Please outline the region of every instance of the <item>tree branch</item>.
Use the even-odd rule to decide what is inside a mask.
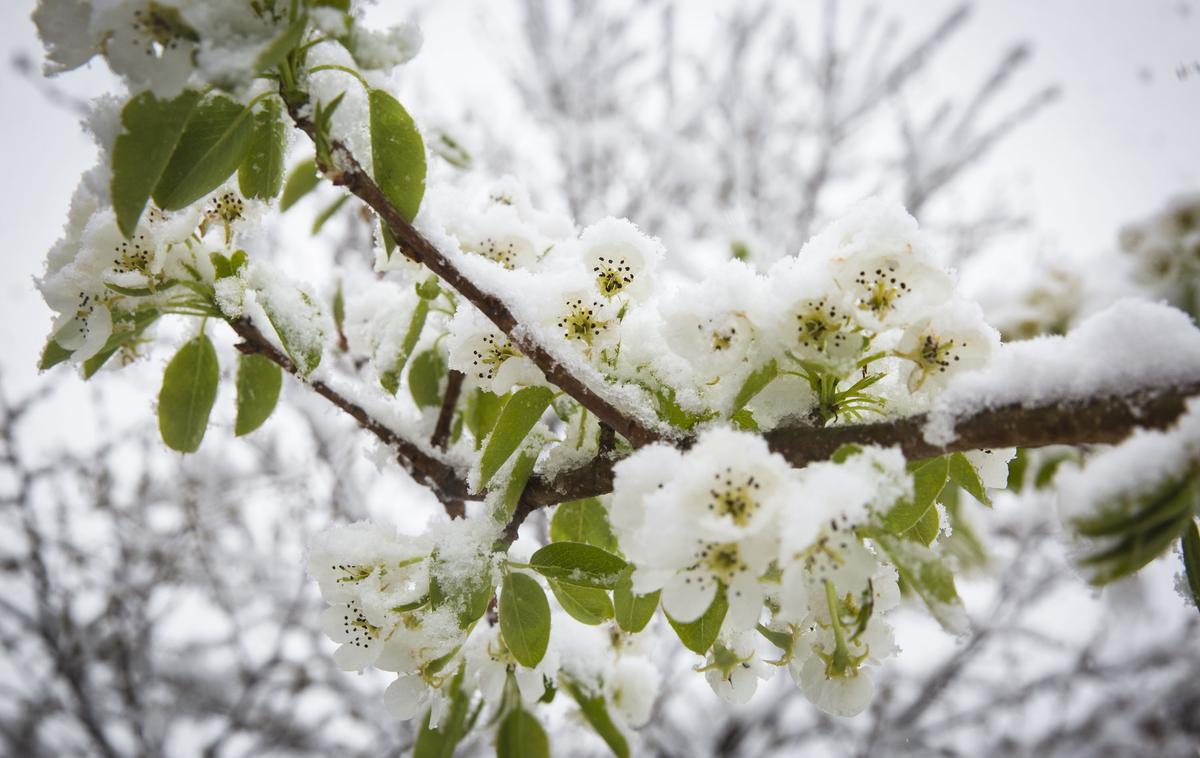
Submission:
[[[923,429],[929,418],[926,413],[877,423],[827,427],[797,426],[777,428],[764,434],[769,446],[796,467],[828,459],[839,447],[849,444],[899,447],[909,460],[933,457],[953,452],[1011,447],[1039,447],[1058,444],[1076,445],[1120,442],[1138,428],[1162,429],[1172,424],[1183,412],[1187,398],[1200,394],[1200,379],[1184,385],[1169,387],[1144,387],[1120,395],[1049,402],[1027,406],[1016,404],[980,410],[957,419],[955,441],[941,447],[926,441]],[[614,459],[599,456],[590,463],[551,480],[532,478],[516,511],[519,520],[535,509],[560,502],[604,494],[612,490]]]
[[[425,266],[440,277],[483,313],[505,334],[513,344],[541,370],[547,379],[625,437],[635,448],[658,440],[660,435],[637,419],[627,415],[595,392],[577,377],[521,325],[502,298],[481,288],[454,265],[445,255],[413,228],[344,144],[336,140],[330,140],[331,165],[320,165],[321,169],[335,185],[343,186],[373,209],[392,233],[398,248],[405,256]],[[302,111],[306,104],[285,98],[290,117],[318,145],[321,139],[314,124]]]
[[[315,381],[308,383],[317,393],[348,414],[378,439],[396,452],[398,461],[417,482],[429,487],[448,508],[456,502],[461,510],[461,500],[469,496],[467,484],[449,464],[426,452],[374,418],[364,409],[323,382]],[[297,378],[302,378],[291,359],[274,345],[245,317],[227,322],[243,341],[235,346],[243,354],[258,354],[270,360]]]
[[[444,450],[451,431],[454,410],[458,402],[465,376],[462,372],[451,369],[448,373],[446,390],[443,401],[431,440],[431,444],[436,448]]]

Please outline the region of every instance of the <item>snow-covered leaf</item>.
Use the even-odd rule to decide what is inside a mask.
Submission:
[[[621,558],[593,545],[580,542],[553,542],[536,551],[530,558],[530,566],[546,577],[556,579],[562,582],[591,588],[612,589],[627,564]]]

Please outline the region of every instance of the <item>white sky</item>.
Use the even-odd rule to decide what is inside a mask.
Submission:
[[[1021,38],[1034,46],[1034,62],[1023,76],[1021,91],[1030,92],[1041,84],[1058,83],[1065,93],[1058,103],[1009,139],[989,160],[973,185],[960,185],[960,192],[986,192],[1000,186],[1036,219],[1046,249],[1078,254],[1111,246],[1118,225],[1155,209],[1170,195],[1200,188],[1200,158],[1197,135],[1200,118],[1200,71],[1181,79],[1176,69],[1200,62],[1200,3],[1195,0],[996,0],[978,3],[974,17],[934,65],[933,76],[958,89],[978,80],[1006,46]],[[0,227],[0,252],[4,270],[0,295],[0,363],[7,386],[27,389],[36,381],[35,362],[49,326],[49,313],[32,287],[32,277],[40,272],[45,251],[59,235],[71,192],[81,172],[91,165],[95,153],[72,111],[52,103],[10,64],[19,53],[40,62],[40,47],[29,19],[33,0],[5,0],[0,6],[0,90],[6,118],[0,119],[0,136],[11,177],[0,189],[5,222]],[[483,92],[498,70],[478,38],[486,32],[477,21],[479,6],[464,0],[442,0],[425,20],[426,47],[416,63],[444,75],[450,94]],[[54,85],[83,98],[106,90],[111,80],[101,63],[56,79]],[[882,4],[886,11],[907,14],[912,29],[928,28],[951,4],[940,0]],[[383,3],[384,15],[395,15],[406,3]]]

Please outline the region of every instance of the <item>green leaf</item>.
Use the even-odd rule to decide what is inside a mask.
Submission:
[[[913,487],[913,497],[908,500],[903,500],[894,505],[884,516],[884,527],[893,534],[902,534],[917,525],[931,508],[945,485],[948,474],[948,458],[943,456],[922,462],[912,467]]]
[[[966,628],[965,613],[956,589],[953,575],[934,551],[918,542],[894,536],[881,531],[872,531],[869,535],[885,552],[903,580],[921,597],[932,614],[949,632],[957,634]]]
[[[589,625],[597,625],[613,617],[614,611],[612,602],[604,590],[581,586],[550,579],[548,583],[555,597],[566,612],[581,623]]]
[[[492,430],[504,406],[508,399],[508,395],[500,396],[481,389],[475,389],[467,398],[463,413],[464,422],[475,441],[475,450],[482,448],[483,441]]]
[[[348,193],[343,195],[331,203],[316,216],[310,231],[311,235],[315,235],[319,233],[321,229],[342,207],[351,197]]]
[[[1015,457],[1010,461],[1007,488],[1014,492],[1019,492],[1024,488],[1026,475],[1030,459],[1030,451],[1026,448],[1018,448]]]
[[[1190,523],[1185,529],[1181,541],[1182,556],[1188,585],[1194,605],[1200,610],[1200,531],[1195,520]]]
[[[148,91],[128,101],[121,113],[122,132],[117,136],[113,146],[111,191],[113,207],[120,230],[127,238],[132,236],[146,204],[178,145],[200,96],[196,91],[186,90],[172,100],[160,100]]]
[[[198,449],[204,436],[209,417],[217,392],[219,373],[217,357],[213,344],[206,335],[201,334],[185,343],[170,361],[165,370],[158,402],[158,419],[160,433],[165,444],[173,450],[190,454]]]
[[[255,69],[259,71],[267,71],[274,68],[284,60],[291,51],[298,47],[303,37],[307,23],[307,18],[306,14],[301,14],[270,43],[260,53],[255,62]]]
[[[759,431],[760,427],[753,415],[748,409],[743,408],[732,414],[730,418],[731,422],[742,429],[750,431]]]
[[[395,359],[393,366],[380,375],[380,383],[390,394],[395,395],[399,385],[399,378],[408,359],[419,340],[429,312],[429,303],[422,298],[416,305],[403,341]]]
[[[282,380],[282,372],[279,366],[265,357],[255,354],[243,354],[239,359],[236,383],[237,392],[236,409],[235,436],[242,436],[253,431],[262,425],[270,416],[276,406],[280,392]]]
[[[417,214],[425,189],[426,159],[423,141],[412,118],[397,100],[382,90],[372,89],[368,94],[369,116],[374,180],[405,219],[411,222]]]
[[[660,595],[659,591],[644,595],[638,595],[633,592],[632,579],[632,567],[628,567],[622,574],[613,590],[614,616],[620,628],[627,632],[636,633],[642,631],[648,624],[658,606]]]
[[[345,317],[345,297],[341,279],[339,277],[332,303],[332,314],[335,324],[339,331],[343,328]]]
[[[693,413],[685,410],[677,403],[675,389],[668,387],[653,391],[657,406],[656,412],[659,417],[671,425],[684,430],[689,430],[714,416],[713,412],[702,414]]]
[[[1123,518],[1103,515],[1091,520],[1073,520],[1072,525],[1082,534],[1089,536],[1104,534],[1106,538],[1099,541],[1099,551],[1085,555],[1076,562],[1088,572],[1090,581],[1096,585],[1103,585],[1134,573],[1159,556],[1192,524],[1200,498],[1200,474],[1193,473],[1180,481],[1167,482],[1131,507],[1116,512],[1126,514]]]
[[[511,395],[503,408],[481,456],[481,487],[486,488],[491,478],[518,448],[550,404],[553,394],[547,387],[526,387]]]
[[[494,505],[492,516],[495,521],[500,524],[508,524],[515,512],[516,507],[531,475],[537,458],[537,451],[527,451],[519,453],[511,468],[506,482],[498,500]]]
[[[513,656],[521,665],[531,668],[536,666],[545,654],[549,640],[551,619],[549,605],[541,586],[532,576],[518,572],[510,572],[504,577],[499,600],[499,619],[502,635],[506,645]]]
[[[991,507],[992,503],[976,469],[969,459],[961,452],[957,452],[950,455],[948,472],[951,481],[964,490],[970,495],[985,506]]]
[[[223,95],[213,95],[195,108],[152,194],[157,205],[164,210],[178,210],[201,198],[216,188],[238,169],[245,158],[255,130],[252,111],[239,103]]]
[[[921,518],[905,536],[918,541],[925,546],[930,546],[937,537],[940,527],[940,516],[936,507],[930,507]]]
[[[280,203],[280,212],[285,211],[314,189],[320,183],[320,177],[317,171],[315,159],[310,158],[295,165],[290,172],[285,183]]]
[[[668,621],[685,647],[698,654],[704,655],[715,642],[728,609],[728,603],[725,586],[720,586],[711,605],[698,619],[686,623],[678,622],[665,612]]]
[[[847,443],[842,445],[835,450],[830,459],[834,464],[842,464],[851,457],[862,452],[863,448],[859,445],[851,443]]]
[[[589,694],[571,680],[565,680],[564,687],[578,705],[581,713],[595,731],[606,743],[617,758],[629,758],[629,747],[624,735],[612,720],[608,712],[604,694]]]
[[[462,687],[464,668],[460,668],[451,686],[452,696],[449,710],[443,715],[437,728],[430,728],[430,712],[427,711],[413,749],[413,758],[453,758],[455,749],[469,730],[468,720],[471,697]]]
[[[580,542],[553,542],[536,551],[529,560],[530,566],[544,576],[575,585],[604,589],[613,589],[621,573],[627,565],[623,559],[598,547]]]
[[[273,97],[266,100],[264,108],[254,115],[254,131],[245,159],[238,168],[238,181],[241,194],[248,198],[273,199],[281,190],[283,179],[283,164],[286,145],[286,128],[281,116],[281,107],[279,101]]]
[[[440,407],[442,399],[441,384],[447,373],[447,366],[439,351],[435,347],[418,354],[414,359],[408,374],[408,383],[411,396],[419,408]]]
[[[550,758],[549,742],[546,733],[536,718],[526,710],[518,707],[509,713],[500,724],[496,737],[496,758]]]
[[[756,625],[757,631],[773,645],[786,652],[791,652],[795,645],[795,638],[790,633],[773,630],[760,623]]]
[[[617,541],[608,522],[607,511],[598,498],[593,497],[563,503],[556,508],[550,522],[550,537],[552,541],[580,542],[592,545],[614,553],[617,548]]]
[[[62,347],[55,341],[51,338],[46,343],[41,354],[38,365],[39,370],[44,371],[69,359],[73,352]]]
[[[771,361],[752,372],[745,381],[735,397],[732,409],[735,413],[743,408],[772,381],[778,376],[778,364],[773,358]]]

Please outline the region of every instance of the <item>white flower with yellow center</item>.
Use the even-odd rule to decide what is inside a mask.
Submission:
[[[430,590],[425,561],[428,551],[420,541],[397,536],[394,531],[366,522],[357,523],[330,528],[315,537],[309,551],[308,562],[309,572],[317,581],[323,597],[331,606],[322,614],[321,627],[332,640],[342,644],[334,656],[338,665],[348,670],[357,670],[374,663],[382,651],[382,646],[402,619],[402,614],[422,605]]]
[[[663,256],[662,247],[658,240],[642,234],[635,225],[624,219],[606,218],[584,230],[578,242],[584,265],[594,281],[597,290],[605,299],[618,297],[638,301],[644,300],[651,293],[654,270]]]
[[[906,361],[906,385],[910,392],[943,387],[953,375],[982,368],[988,363],[1000,342],[999,333],[985,322],[981,308],[974,302],[956,299],[943,306],[929,317],[914,324],[906,330],[893,352]]]
[[[100,31],[104,53],[113,71],[129,80],[131,90],[148,88],[159,98],[173,97],[184,88],[195,67],[194,58],[197,49],[198,33],[184,20],[179,8],[192,3],[170,3],[153,0],[124,0],[97,8],[93,15],[93,29]]]
[[[506,235],[486,235],[459,239],[463,251],[482,256],[508,270],[531,267],[537,262],[537,252],[532,241],[525,237],[514,234]]]
[[[705,432],[661,487],[653,485],[653,476],[641,473],[640,452],[618,465],[614,502],[620,502],[618,513],[627,510],[625,487],[631,481],[641,493],[645,512],[641,523],[630,529],[634,522],[621,515],[617,519],[620,539],[636,569],[633,576],[635,592],[643,593],[661,588],[663,607],[677,621],[690,621],[702,615],[722,588],[730,605],[725,624],[733,630],[752,628],[760,614],[765,591],[759,580],[776,555],[778,539],[774,525],[778,511],[791,501],[794,490],[789,466],[778,456],[770,452],[760,436],[719,428]],[[655,460],[666,456],[654,450]]]
[[[462,372],[485,390],[501,396],[518,386],[526,386],[543,383],[542,374],[533,363],[514,347],[508,337],[502,333],[476,309],[467,304],[460,304],[449,326],[448,349],[448,363],[451,368]]]
[[[592,354],[592,349],[605,347],[613,343],[617,335],[617,314],[610,302],[597,295],[584,291],[573,291],[563,296],[555,325],[561,337],[568,342],[576,344],[578,349],[587,354]]]
[[[918,230],[917,222],[898,204],[869,199],[859,203],[824,229],[804,246],[799,257],[800,264],[827,265],[837,287],[852,304],[856,321],[874,332],[905,325],[922,317],[949,298],[953,291],[953,282],[949,275],[933,262],[927,250],[928,243]]]

